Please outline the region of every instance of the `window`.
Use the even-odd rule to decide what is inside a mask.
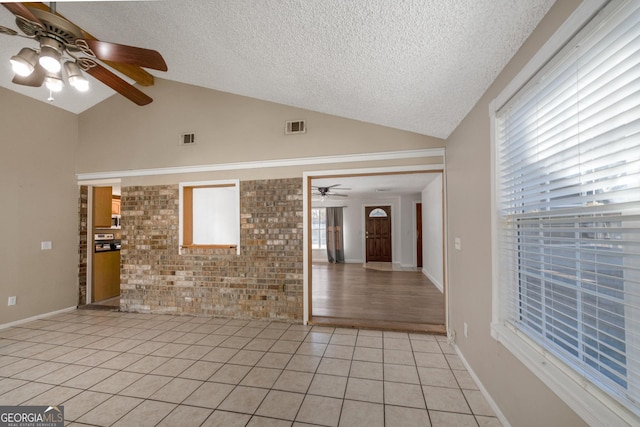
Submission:
[[[239,255],[240,235],[239,192],[239,181],[219,181],[188,183],[180,183],[180,248],[192,248],[235,249]]]
[[[311,229],[312,239],[312,249],[326,249],[326,208],[312,208],[312,224]]]
[[[385,218],[388,216],[385,210],[384,210],[380,208],[376,208],[372,210],[369,215],[370,218]]]
[[[506,325],[524,336],[543,353],[549,352],[584,382],[594,384],[599,391],[625,406],[631,414],[640,415],[640,141],[640,2],[610,5],[503,106],[495,113],[496,175],[498,307],[494,323]]]

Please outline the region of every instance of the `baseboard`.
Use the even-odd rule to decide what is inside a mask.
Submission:
[[[365,262],[361,259],[347,259],[346,258],[345,263],[353,263],[358,264],[362,264]]]
[[[432,276],[427,270],[423,268],[422,271],[425,276],[432,282],[441,293],[444,293],[444,289],[442,283],[441,283]]]
[[[450,343],[454,348],[458,356],[474,381],[482,394],[493,411],[504,427],[512,427],[508,421],[488,392],[481,382],[464,357],[461,351],[455,342],[451,342],[451,337],[449,337]]]
[[[76,310],[78,306],[69,307],[51,312],[46,313],[19,320],[4,324],[0,324],[0,330],[16,326],[43,318],[52,316]]]

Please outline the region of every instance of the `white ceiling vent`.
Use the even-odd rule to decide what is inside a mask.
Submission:
[[[304,120],[297,120],[293,121],[287,121],[285,127],[285,134],[301,134],[306,133],[306,125]]]
[[[180,145],[194,145],[195,143],[195,133],[184,133],[180,135],[180,139],[179,141]]]

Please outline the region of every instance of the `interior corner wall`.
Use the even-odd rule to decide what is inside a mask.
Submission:
[[[0,148],[0,197],[2,204],[0,211],[0,233],[3,243],[0,248],[0,326],[36,316],[75,306],[78,296],[78,206],[79,192],[75,175],[78,134],[78,116],[0,87],[0,129],[2,141]],[[51,241],[52,250],[41,250],[42,241]],[[16,296],[16,306],[6,306],[9,296]]]
[[[423,272],[440,291],[444,292],[444,263],[443,259],[444,255],[443,248],[443,197],[442,174],[434,174],[434,178],[430,180],[422,193],[423,261]]]
[[[489,103],[495,98],[570,15],[580,2],[576,0],[556,2],[556,3],[487,91],[446,142],[447,182],[448,267],[449,333],[455,333],[456,343],[463,356],[510,424],[514,426],[582,426],[585,422],[507,350],[490,336],[492,310],[491,205]],[[455,250],[454,238],[461,238],[461,250]],[[465,322],[468,326],[468,338],[462,333]]]
[[[415,193],[400,196],[401,221],[400,238],[400,257],[399,262],[402,267],[416,267],[417,254],[416,241],[416,203],[421,201],[421,197],[420,193]]]

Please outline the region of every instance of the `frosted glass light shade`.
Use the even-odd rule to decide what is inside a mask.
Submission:
[[[16,55],[10,58],[10,63],[11,61],[13,71],[18,75],[24,77],[29,76],[34,70],[38,60],[38,56],[37,52],[32,49],[28,48],[22,48],[20,52]]]
[[[39,60],[40,65],[49,72],[54,73],[61,71],[60,54],[54,47],[43,45],[45,46],[41,46],[41,50]]]

